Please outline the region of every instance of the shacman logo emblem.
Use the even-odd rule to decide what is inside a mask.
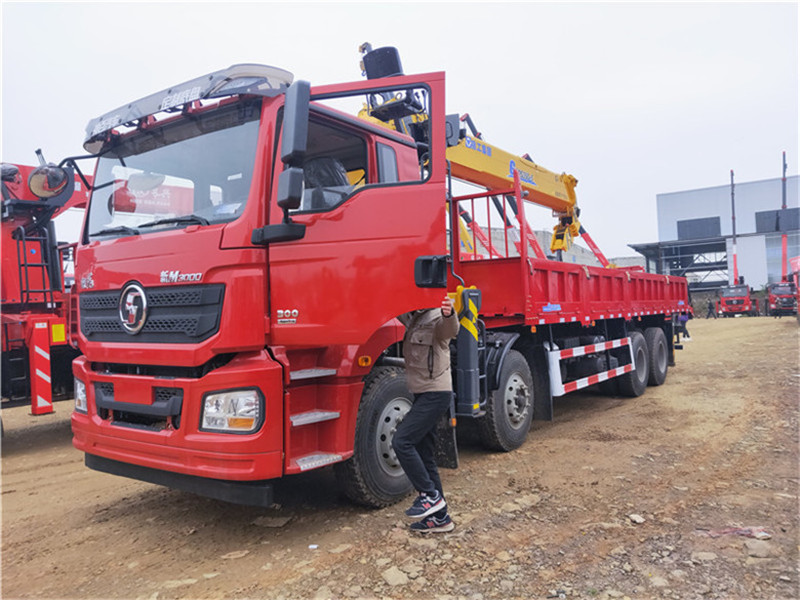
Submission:
[[[119,315],[121,324],[125,332],[133,335],[138,333],[143,327],[147,318],[147,302],[144,290],[139,284],[133,283],[129,283],[123,290],[120,296],[119,307]]]

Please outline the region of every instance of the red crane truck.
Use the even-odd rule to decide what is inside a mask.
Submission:
[[[97,160],[94,186],[77,254],[80,356],[73,364],[77,405],[72,417],[73,443],[91,468],[244,504],[269,505],[274,479],[333,464],[346,494],[363,505],[386,506],[409,494],[411,488],[391,448],[392,434],[412,402],[405,385],[401,347],[404,330],[396,317],[412,310],[439,305],[443,286],[454,294],[462,328],[453,348],[456,399],[443,429],[443,461],[456,466],[455,423],[474,419],[487,447],[510,451],[525,442],[532,418],[551,419],[553,398],[600,382],[612,392],[635,396],[663,382],[674,359],[672,316],[686,308],[687,280],[633,270],[584,266],[548,260],[532,236],[523,211],[526,200],[551,207],[560,219],[553,239],[558,249],[578,226],[573,177],[547,171],[524,157],[513,157],[465,132],[457,115],[445,115],[445,73],[404,75],[394,48],[366,49],[363,62],[367,80],[315,87],[278,68],[239,64],[144,98],[90,121],[84,146]],[[455,249],[466,211],[494,237],[494,251],[467,258]],[[454,178],[481,184],[479,192],[453,196]],[[67,171],[79,167],[72,158],[61,164]]]
[[[767,315],[778,317],[785,315],[794,315],[798,313],[798,304],[796,283],[792,281],[787,268],[789,264],[788,253],[788,236],[784,228],[782,236],[781,271],[781,281],[767,285]],[[782,157],[783,168],[782,181],[782,196],[781,217],[787,209],[786,192],[786,175],[787,165],[784,151]],[[780,216],[778,222],[778,228],[782,230]]]
[[[796,306],[800,305],[800,256],[790,258],[791,272],[790,277],[795,289],[795,304]],[[795,314],[800,324],[800,310],[796,310]]]
[[[35,167],[3,163],[2,168],[2,227],[0,231],[2,247],[2,327],[0,331],[0,343],[2,347],[2,393],[5,407],[30,401],[33,415],[53,412],[53,397],[68,397],[73,388],[72,361],[79,353],[69,342],[67,317],[69,308],[68,296],[65,292],[65,264],[71,259],[72,245],[58,245],[53,218],[69,208],[84,206],[89,198],[87,185],[74,177],[68,177],[54,166],[43,165],[32,180]]]
[[[774,316],[793,315],[797,314],[797,289],[795,283],[788,280],[767,285],[768,316]]]
[[[751,289],[745,284],[726,286],[720,289],[717,304],[718,313],[725,317],[734,317],[738,315],[757,316],[759,313],[759,306],[757,298],[751,298]]]

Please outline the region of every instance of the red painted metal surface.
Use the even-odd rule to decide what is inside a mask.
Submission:
[[[456,270],[465,280],[467,285],[476,285],[483,290],[482,318],[487,322],[487,326],[536,325],[577,322],[585,325],[597,320],[616,318],[629,320],[649,315],[668,314],[686,309],[687,283],[684,278],[650,274],[637,269],[611,269],[531,258],[527,257],[527,245],[522,245],[522,257],[509,252],[501,258],[476,258],[467,262],[456,259]],[[527,237],[527,223],[523,218],[519,223],[521,240]],[[473,198],[464,198],[458,202],[472,202]],[[499,191],[489,191],[486,195],[497,195]]]
[[[3,353],[27,353],[28,381],[32,413],[36,415],[52,412],[52,360],[66,360],[72,356],[54,358],[51,351],[53,346],[66,345],[66,322],[68,295],[64,293],[64,285],[51,280],[46,266],[48,249],[41,230],[31,231],[34,221],[40,228],[48,224],[39,211],[43,201],[32,194],[27,185],[33,166],[15,165],[20,172],[13,181],[3,182],[9,194],[9,200],[14,203],[3,220],[0,235],[0,254],[2,258],[0,285],[2,300],[2,326],[0,330],[0,344]],[[74,192],[64,205],[54,212],[53,217],[70,208],[84,206],[88,198],[88,191],[76,174]],[[49,258],[64,276],[63,256],[57,252]],[[7,377],[22,376],[16,373],[6,373]]]
[[[130,375],[105,375],[91,370],[90,362],[84,355],[73,362],[75,376],[87,383],[88,415],[76,412],[72,415],[73,445],[79,450],[109,459],[196,476],[237,480],[252,480],[279,477],[282,473],[282,432],[284,416],[283,372],[280,364],[271,358],[265,350],[243,353],[223,367],[215,370],[200,378],[181,378],[169,379]],[[264,424],[257,433],[246,435],[229,435],[200,431],[201,399],[208,392],[256,385],[265,397]],[[114,425],[113,414],[104,419],[97,412],[95,385],[113,384],[115,401],[147,404],[151,402],[155,387],[166,385],[182,389],[185,399],[182,417],[178,428],[172,423],[157,431]]]
[[[293,213],[292,221],[307,225],[303,239],[257,247],[250,242],[253,230],[283,220],[274,183],[284,166],[274,154],[280,143],[275,126],[284,96],[263,100],[259,138],[248,202],[240,218],[226,224],[190,227],[80,244],[76,277],[93,283],[81,292],[119,290],[133,280],[146,288],[163,286],[160,275],[163,270],[199,273],[203,284],[224,284],[225,292],[218,333],[199,343],[93,342],[82,333],[77,334],[85,357],[74,362],[74,375],[86,384],[90,413],[73,415],[74,446],[84,452],[152,468],[220,479],[253,480],[274,478],[351,456],[363,380],[384,350],[402,338],[403,329],[394,317],[410,310],[438,305],[443,291],[414,285],[414,262],[417,257],[447,254],[444,73],[393,78],[391,86],[401,89],[425,86],[430,90],[431,144],[427,180],[363,187],[331,211]],[[685,308],[686,279],[646,274],[640,271],[592,267],[547,261],[524,217],[518,223],[520,244],[509,243],[510,230],[503,224],[505,239],[491,259],[455,260],[455,272],[483,291],[482,317],[489,327],[575,322],[587,325],[598,319],[634,319],[647,315],[665,315]],[[231,361],[200,376],[171,379],[169,384],[184,390],[184,412],[180,423],[155,432],[118,426],[96,413],[94,385],[114,384],[115,401],[150,403],[154,388],[165,383],[155,376],[111,374],[92,369],[92,363],[195,368],[223,355],[234,355]],[[236,387],[258,387],[265,397],[266,425],[254,435],[234,435],[199,431],[202,396],[209,392]],[[419,168],[416,148],[397,141],[397,135],[342,117],[341,127],[363,127],[361,134],[371,146],[378,140],[395,150],[401,173],[412,174]],[[312,88],[312,100],[374,88],[375,80]],[[522,207],[518,175],[510,191]],[[457,232],[458,210],[452,210],[451,225]]]

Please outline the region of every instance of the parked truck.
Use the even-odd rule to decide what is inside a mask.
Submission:
[[[796,306],[800,305],[800,256],[790,258],[790,281],[794,284],[795,294],[795,304]],[[799,324],[800,322],[800,310],[796,310],[795,313]]]
[[[719,297],[717,301],[717,310],[720,315],[724,317],[734,317],[738,315],[755,316],[759,315],[759,304],[758,299],[751,297],[751,291],[748,285],[742,284],[722,287],[719,292]]]
[[[797,314],[797,289],[794,282],[788,280],[770,284],[767,287],[768,316],[774,316],[793,315]]]
[[[396,49],[362,47],[365,80],[313,87],[284,70],[260,65],[235,65],[130,103],[89,122],[84,146],[97,161],[92,194],[77,252],[76,282],[81,356],[75,362],[74,446],[84,453],[87,467],[240,503],[267,506],[272,500],[272,480],[332,464],[347,496],[370,507],[392,504],[412,491],[391,447],[392,434],[413,400],[406,387],[401,348],[404,330],[396,317],[410,311],[439,305],[443,287],[454,297],[462,329],[453,345],[455,399],[447,420],[441,423],[442,462],[456,467],[455,427],[471,420],[487,447],[509,452],[525,442],[533,418],[552,419],[554,397],[598,384],[611,393],[635,396],[664,381],[674,360],[672,316],[686,309],[687,280],[633,269],[576,265],[548,259],[532,234],[523,206],[531,202],[551,208],[558,219],[550,249],[556,254],[586,232],[579,221],[574,177],[545,170],[527,156],[510,155],[466,130],[469,119],[445,114],[445,73],[404,75]],[[456,196],[457,181],[478,185]],[[67,173],[80,167],[75,158],[61,163]]]
[[[4,407],[30,402],[32,414],[53,413],[53,398],[69,398],[73,388],[72,361],[78,354],[76,347],[69,343],[68,328],[70,273],[66,267],[71,263],[73,246],[57,242],[53,218],[70,208],[85,206],[88,198],[88,187],[73,175],[68,176],[53,165],[49,166],[42,160],[36,178],[30,179],[37,167],[2,163],[2,227],[0,231],[2,246],[2,325],[0,331],[0,344],[2,348],[2,391]]]

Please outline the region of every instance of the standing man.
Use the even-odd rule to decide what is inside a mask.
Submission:
[[[707,308],[707,312],[706,319],[711,318],[712,315],[715,320],[717,316],[714,303],[710,298],[708,301]]]
[[[450,407],[452,400],[452,386],[449,342],[458,334],[459,324],[450,298],[445,295],[440,308],[419,310],[404,314],[399,318],[406,328],[403,344],[408,389],[414,396],[414,404],[398,427],[392,442],[397,457],[406,474],[419,495],[405,515],[420,520],[411,525],[411,531],[423,533],[453,531],[454,525],[449,515],[435,459],[436,427],[441,417]]]

